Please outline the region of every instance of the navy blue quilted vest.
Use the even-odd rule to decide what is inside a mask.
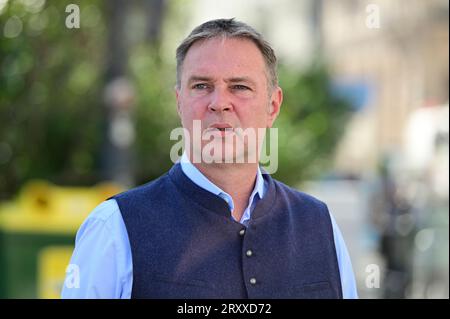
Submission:
[[[223,199],[197,186],[183,173],[180,164],[175,164],[168,173],[149,183],[116,196],[128,233],[131,247],[133,266],[133,279],[132,298],[177,298],[181,299],[210,298],[342,298],[342,291],[330,217],[326,205],[314,198],[291,188],[273,179],[267,174],[263,174],[267,189],[264,198],[258,202],[253,212],[248,228],[233,220],[227,204]]]

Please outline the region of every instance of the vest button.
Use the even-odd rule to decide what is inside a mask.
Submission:
[[[249,282],[250,280],[250,284],[255,285],[257,281],[256,282],[256,278],[250,278]]]
[[[242,236],[245,234],[245,229],[241,229],[239,232],[239,235]]]
[[[252,250],[248,250],[247,249],[246,254],[247,257],[251,257],[253,254]]]

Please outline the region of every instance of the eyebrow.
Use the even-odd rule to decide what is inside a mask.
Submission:
[[[255,85],[255,82],[251,79],[249,77],[245,77],[245,76],[243,77],[236,77],[228,79],[225,81],[228,82],[234,83],[241,82],[245,82],[249,83],[253,85]]]
[[[198,76],[195,75],[191,76],[188,80],[188,84],[190,84],[190,83],[199,81],[210,82],[212,81],[212,78],[204,76]]]
[[[225,78],[225,82],[230,83],[246,82],[251,84],[255,86],[255,82],[248,77],[244,76],[242,77],[234,77],[226,79]],[[188,80],[188,84],[190,84],[193,82],[201,81],[208,82],[212,82],[214,81],[213,78],[206,76],[202,76],[192,75]]]

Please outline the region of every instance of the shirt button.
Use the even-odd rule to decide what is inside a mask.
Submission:
[[[253,254],[252,250],[247,250],[246,253],[247,256],[250,257],[253,255]]]
[[[256,278],[250,278],[249,282],[250,280],[250,284],[255,285],[257,281],[256,282]]]
[[[245,229],[241,229],[239,232],[239,235],[242,236],[245,234]]]

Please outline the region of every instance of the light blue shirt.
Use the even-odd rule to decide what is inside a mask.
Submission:
[[[81,226],[77,233],[75,248],[68,269],[66,280],[61,293],[61,298],[119,298],[126,299],[131,297],[133,276],[131,249],[127,232],[119,207],[115,200],[108,200],[96,207]],[[344,298],[357,298],[356,284],[349,255],[341,233],[332,215],[331,217],[335,244]],[[199,186],[210,192],[219,196],[226,201],[231,211],[235,208],[231,196],[209,181],[188,159],[184,154],[180,162],[182,170],[186,176]],[[253,209],[259,199],[263,198],[266,187],[260,169],[258,168],[255,186],[249,198],[249,203],[239,222],[247,226]]]

